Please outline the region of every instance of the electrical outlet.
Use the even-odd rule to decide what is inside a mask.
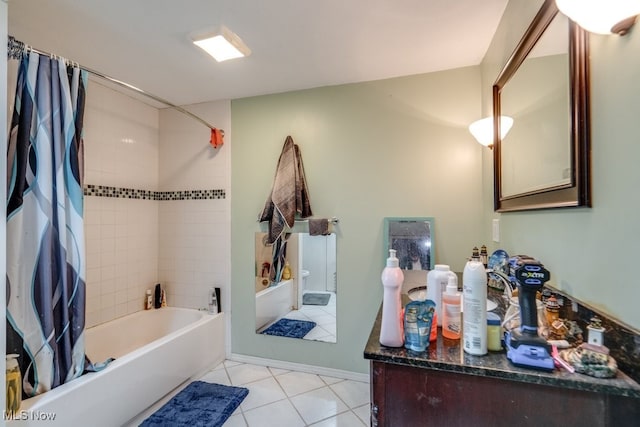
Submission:
[[[493,219],[492,222],[492,238],[494,242],[499,242],[500,240],[500,220],[498,219]]]

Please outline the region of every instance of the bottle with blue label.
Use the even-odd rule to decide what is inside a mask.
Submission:
[[[434,302],[429,299],[424,301],[414,301],[408,304],[405,308],[404,324],[405,340],[405,348],[413,351],[420,352],[424,351],[428,348],[432,322],[436,306]]]

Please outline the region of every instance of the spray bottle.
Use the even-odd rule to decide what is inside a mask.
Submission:
[[[473,260],[467,262],[464,269],[463,274],[463,347],[465,352],[474,355],[483,355],[487,354],[487,314],[486,309],[487,299],[487,278],[486,271],[482,262]]]
[[[389,257],[383,270],[381,277],[384,292],[383,296],[382,319],[379,343],[388,347],[402,347],[404,343],[403,316],[400,293],[404,278],[402,271],[399,267],[399,262],[396,256],[396,250],[390,248],[389,253]]]

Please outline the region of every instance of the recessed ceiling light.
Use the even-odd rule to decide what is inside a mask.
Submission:
[[[212,56],[216,61],[220,62],[231,59],[248,56],[250,55],[251,51],[241,39],[241,38],[223,25],[218,32],[194,39],[193,43],[204,50]]]

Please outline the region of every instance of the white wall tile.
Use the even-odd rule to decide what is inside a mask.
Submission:
[[[224,189],[227,193],[227,199],[209,200],[159,201],[85,196],[85,232],[87,252],[87,324],[91,326],[127,314],[142,310],[145,292],[160,282],[166,288],[169,305],[197,308],[206,306],[208,288],[215,286],[223,288],[223,294],[229,299],[230,267],[230,203],[228,197],[230,185],[230,146],[214,151],[209,145],[209,130],[190,118],[170,110],[159,111],[138,101],[91,81],[85,111],[85,184],[163,191]],[[187,107],[227,132],[227,144],[230,137],[230,102],[217,102]]]
[[[145,289],[157,280],[157,202],[88,196],[85,200],[85,230],[87,262],[87,299],[92,305],[87,307],[88,324],[94,325],[141,309]],[[157,189],[158,173],[158,110],[90,80],[85,113],[85,184],[153,190]],[[148,251],[148,256],[132,256],[143,250]],[[145,240],[156,247],[145,246],[140,240]],[[144,283],[139,282],[142,277],[148,280]]]

